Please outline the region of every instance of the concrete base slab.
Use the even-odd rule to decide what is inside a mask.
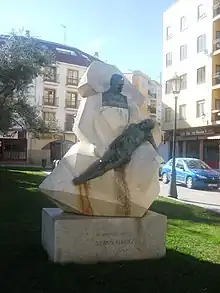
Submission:
[[[60,263],[87,263],[110,262],[126,260],[155,259],[164,257],[166,253],[166,247],[165,242],[166,238],[167,220],[166,216],[149,211],[142,218],[100,217],[93,217],[81,215],[64,213],[60,208],[46,208],[42,210],[42,243],[50,258],[53,262]]]

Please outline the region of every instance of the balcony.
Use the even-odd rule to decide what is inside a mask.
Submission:
[[[59,83],[60,81],[60,75],[58,74],[45,74],[43,78],[44,82],[47,83]]]
[[[220,18],[220,2],[216,4],[213,6],[213,19],[214,21]]]
[[[213,55],[216,55],[220,53],[220,39],[219,38],[213,41]]]
[[[77,87],[79,82],[79,79],[77,78],[71,78],[67,77],[66,80],[66,85],[69,86],[73,86]]]
[[[65,102],[65,108],[67,109],[76,110],[77,108],[77,103],[70,103],[69,100],[66,99]]]
[[[220,124],[220,110],[213,110],[212,113],[212,123],[215,124]]]
[[[57,107],[55,108],[59,107],[59,98],[57,97],[53,99],[49,99],[49,101],[47,97],[47,100],[44,96],[43,99],[43,103],[42,105],[49,108],[52,107],[52,108]]]
[[[57,122],[56,121],[52,121],[44,120],[44,122],[48,128],[49,128],[54,131],[57,130]]]
[[[220,72],[215,72],[217,73],[213,74],[213,82],[212,83],[213,89],[219,89],[220,87]]]
[[[148,96],[152,99],[156,99],[156,93],[154,93],[149,90],[148,91]]]
[[[150,113],[152,114],[156,114],[156,107],[149,105],[149,107],[148,108]]]

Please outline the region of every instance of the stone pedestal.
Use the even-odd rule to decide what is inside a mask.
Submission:
[[[63,213],[61,209],[57,208],[48,208],[42,210],[42,243],[50,258],[53,262],[62,263],[74,262],[75,263],[87,263],[110,262],[126,260],[153,259],[164,257],[166,253],[166,247],[165,245],[167,222],[166,216],[149,211],[145,216],[141,218],[93,217]]]

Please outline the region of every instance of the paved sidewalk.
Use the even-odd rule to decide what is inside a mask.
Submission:
[[[181,186],[177,186],[178,196],[178,201],[180,201],[186,204],[189,204],[198,206],[211,210],[220,214],[220,191],[215,191],[195,190],[191,190]],[[161,189],[160,194],[161,196],[168,197],[169,191],[169,184],[164,184],[160,182]]]

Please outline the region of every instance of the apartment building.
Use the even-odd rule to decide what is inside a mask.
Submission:
[[[214,168],[219,168],[220,122],[220,19],[220,0],[178,0],[173,3],[163,15],[163,72],[162,77],[163,81],[162,104],[162,126],[166,133],[167,143],[169,147],[169,157],[171,157],[172,146],[171,142],[172,138],[173,121],[174,113],[174,99],[170,80],[176,73],[182,77],[182,82],[181,91],[178,98],[177,145],[177,155],[184,156],[197,157],[205,161]]]
[[[162,88],[161,84],[154,80],[151,80],[151,78],[148,82],[149,89],[148,90],[148,95],[150,100],[149,107],[150,112],[156,114],[156,118],[157,122],[161,124],[162,106]]]
[[[44,121],[52,126],[58,126],[58,130],[51,133],[41,135],[41,139],[34,139],[31,134],[19,129],[15,132],[10,132],[0,138],[0,161],[17,162],[17,161],[40,165],[43,159],[47,159],[47,163],[51,163],[55,159],[60,159],[65,152],[76,142],[76,138],[72,130],[73,125],[80,99],[77,89],[78,83],[85,70],[93,61],[98,59],[83,52],[75,48],[51,42],[39,40],[39,41],[53,51],[56,57],[56,62],[50,67],[45,69],[45,75],[42,77],[37,77],[29,88],[29,99],[31,104],[38,107]]]
[[[124,74],[133,85],[145,98],[145,107],[146,115],[148,115],[152,118],[156,120],[160,123],[161,117],[161,104],[162,94],[161,85],[157,82],[153,80],[147,75],[140,71],[137,70]]]

